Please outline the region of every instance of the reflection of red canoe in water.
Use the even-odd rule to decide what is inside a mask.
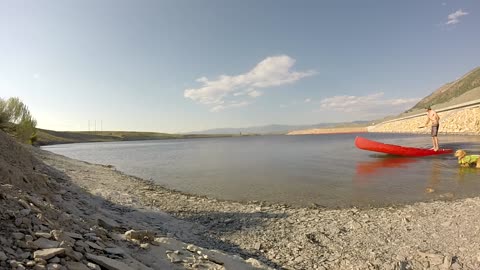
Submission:
[[[398,168],[402,167],[406,164],[415,162],[418,159],[410,158],[382,158],[377,160],[368,162],[357,162],[356,169],[357,175],[364,175],[373,174],[377,172],[379,170],[386,168]]]
[[[389,144],[385,144],[380,142],[373,141],[362,137],[356,137],[355,142],[356,147],[360,149],[371,151],[384,153],[393,155],[404,156],[417,157],[434,155],[447,154],[454,152],[452,149],[440,149],[436,151],[430,149],[422,148],[407,147]]]

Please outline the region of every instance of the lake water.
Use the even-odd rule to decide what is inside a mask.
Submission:
[[[458,167],[456,158],[451,155],[445,155],[417,158],[408,158],[396,157],[360,150],[354,146],[354,139],[357,134],[341,134],[335,135],[267,136],[123,142],[67,144],[42,147],[47,150],[73,158],[95,163],[114,165],[117,169],[129,174],[144,178],[171,189],[222,199],[242,201],[254,200],[285,203],[295,205],[307,205],[316,204],[329,207],[363,206],[376,206],[445,198],[461,198],[480,194],[480,169]],[[431,147],[431,139],[428,135],[384,134],[365,133],[360,136],[388,143],[417,147]],[[440,135],[439,139],[442,148],[464,149],[473,153],[480,153],[480,136],[462,136]]]

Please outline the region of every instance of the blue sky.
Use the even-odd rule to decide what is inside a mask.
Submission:
[[[445,0],[441,1],[290,1],[267,0],[225,1],[121,1],[44,1],[0,0],[0,98],[18,96],[27,104],[38,121],[39,127],[57,130],[87,130],[89,119],[92,130],[95,119],[99,130],[101,121],[104,130],[127,130],[173,132],[183,132],[223,127],[243,127],[268,124],[306,124],[374,119],[404,111],[443,84],[457,78],[480,64],[480,37],[478,30],[480,23],[480,1]]]

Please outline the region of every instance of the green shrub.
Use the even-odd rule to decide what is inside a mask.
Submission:
[[[14,97],[15,98],[10,98],[6,101],[0,98],[0,129],[4,130],[5,132],[10,133],[20,141],[26,143],[32,143],[32,141],[36,140],[36,126],[37,122],[32,116],[26,105],[18,98]]]

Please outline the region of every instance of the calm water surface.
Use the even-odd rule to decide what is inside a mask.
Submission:
[[[300,205],[309,205],[313,203],[329,207],[358,206],[375,206],[445,198],[461,198],[480,194],[480,169],[459,168],[455,157],[451,155],[417,158],[401,158],[359,150],[353,144],[356,133],[336,135],[273,136],[150,141],[97,143],[86,143],[48,146],[43,148],[47,150],[73,158],[95,163],[114,165],[117,169],[129,174],[152,180],[165,187],[190,193],[231,200],[258,200]],[[416,147],[431,147],[431,138],[424,135],[374,134],[369,133],[361,136],[384,142]],[[463,136],[441,135],[439,138],[442,148],[464,149],[470,152],[480,153],[480,136]]]

